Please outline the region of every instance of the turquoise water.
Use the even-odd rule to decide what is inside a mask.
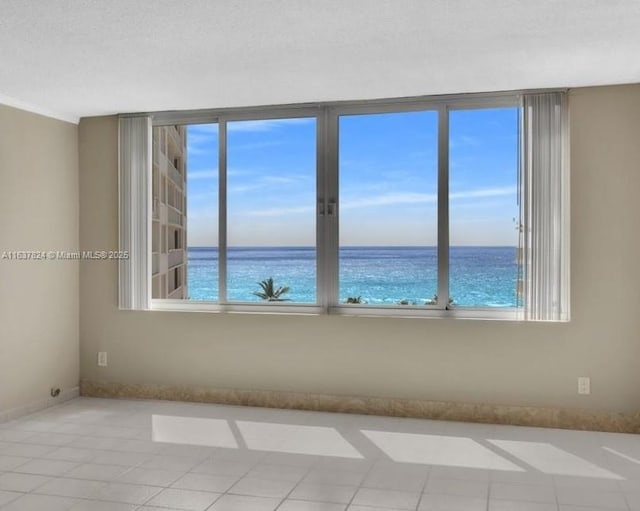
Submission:
[[[360,297],[363,302],[375,305],[392,305],[400,302],[421,305],[434,298],[437,287],[437,249],[433,247],[342,247],[340,251],[339,294],[341,303],[349,297]],[[229,248],[227,258],[227,293],[230,301],[261,302],[252,292],[260,291],[259,281],[272,277],[276,286],[288,286],[291,290],[283,296],[292,302],[314,303],[316,298],[316,254],[312,247],[256,247],[252,248]],[[515,247],[451,247],[450,252],[450,293],[456,305],[482,307],[516,307],[516,283],[518,276]],[[193,300],[217,301],[218,297],[218,253],[216,248],[192,247],[188,249],[187,281],[189,298]]]

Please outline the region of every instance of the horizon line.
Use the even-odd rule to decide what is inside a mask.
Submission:
[[[280,248],[313,249],[317,248],[316,245],[228,245],[227,248],[259,249],[270,248]],[[437,245],[342,245],[337,248],[437,248]],[[448,245],[453,248],[518,248],[518,245],[471,245],[467,244],[461,245],[452,245]],[[188,245],[187,249],[193,248],[210,249],[218,249],[219,247],[215,245]]]

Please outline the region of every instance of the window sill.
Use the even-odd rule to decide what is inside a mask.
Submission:
[[[324,314],[342,316],[365,317],[416,318],[428,319],[433,318],[466,319],[506,321],[524,321],[523,309],[513,308],[502,308],[498,309],[461,307],[445,310],[432,308],[428,309],[408,306],[391,306],[387,307],[365,306],[334,306],[327,309],[313,304],[288,304],[280,302],[253,304],[246,303],[228,304],[221,304],[213,302],[158,299],[151,302],[150,310],[155,311],[226,313],[253,314],[304,315],[320,315]]]

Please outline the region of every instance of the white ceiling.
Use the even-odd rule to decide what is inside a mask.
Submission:
[[[640,82],[640,0],[125,0],[0,0],[0,102],[72,121],[80,117],[124,112],[205,108],[471,92]]]

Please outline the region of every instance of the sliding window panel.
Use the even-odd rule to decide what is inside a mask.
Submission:
[[[315,304],[317,300],[316,282],[317,266],[316,243],[316,138],[317,122],[315,117],[282,119],[240,120],[227,122],[227,294],[229,302],[286,302]]]
[[[218,151],[219,132],[217,124],[188,125],[187,134],[188,157],[187,180],[187,238],[188,242],[187,281],[190,300],[219,301],[218,282],[219,261],[218,224],[218,206],[219,202],[218,189],[219,184]]]
[[[450,236],[449,269],[450,297],[454,306],[485,307],[518,307],[518,281],[521,269],[518,257],[519,224],[518,187],[519,107],[456,110],[450,111],[449,126],[449,202]]]
[[[438,114],[435,110],[402,112],[346,115],[339,116],[338,132],[339,218],[339,304],[364,304],[376,306],[423,306],[435,304],[438,284],[437,231]]]
[[[217,244],[218,216],[217,212],[218,194],[217,190],[218,176],[217,160],[218,148],[218,125],[214,124],[202,124],[157,126],[153,128],[152,201],[152,298],[157,299],[173,299],[214,301],[218,299],[217,281],[218,267]]]

